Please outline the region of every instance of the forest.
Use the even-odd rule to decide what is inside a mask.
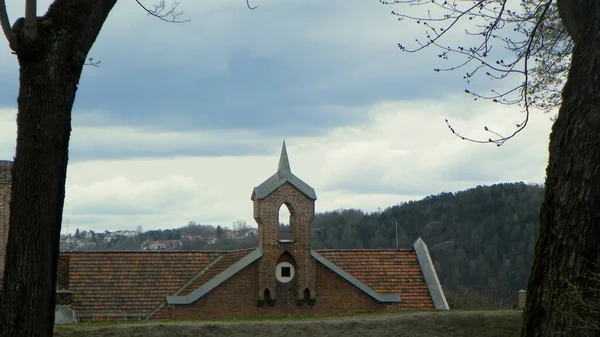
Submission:
[[[456,308],[513,308],[517,302],[517,291],[527,286],[537,233],[539,210],[543,195],[543,186],[520,183],[506,183],[490,186],[482,186],[455,193],[443,193],[390,207],[381,212],[366,214],[359,210],[342,210],[317,214],[313,224],[313,248],[396,248],[409,248],[419,236],[427,243],[440,280],[445,290],[449,303]]]
[[[513,308],[517,302],[517,291],[527,286],[538,227],[538,214],[544,191],[542,186],[522,183],[505,183],[489,186],[481,186],[454,193],[443,193],[389,207],[381,211],[369,213],[354,209],[343,209],[316,214],[312,226],[312,245],[313,249],[328,248],[332,249],[383,248],[411,248],[414,241],[420,236],[427,243],[439,277],[449,302],[454,308]],[[175,249],[190,250],[230,250],[255,247],[257,243],[255,235],[239,236],[224,236],[225,230],[220,226],[204,225],[191,222],[186,226],[174,229],[146,231],[132,238],[123,237],[109,242],[98,243],[97,249],[139,249],[141,243],[150,240],[177,240],[187,237],[195,237],[190,240],[181,240],[181,246]],[[206,238],[213,238],[212,243]]]

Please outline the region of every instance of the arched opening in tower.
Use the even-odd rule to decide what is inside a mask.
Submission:
[[[280,242],[289,242],[293,241],[292,229],[291,224],[292,226],[292,215],[290,210],[287,204],[283,203],[279,208],[278,219],[278,225],[279,229],[278,234],[279,232],[278,238]]]

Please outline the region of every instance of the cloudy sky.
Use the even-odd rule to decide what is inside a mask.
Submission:
[[[502,182],[544,183],[551,116],[535,111],[525,132],[501,147],[464,142],[451,134],[443,120],[448,117],[457,130],[467,135],[487,139],[483,126],[508,134],[523,117],[519,108],[474,101],[464,93],[463,71],[439,74],[431,70],[440,65],[435,49],[412,55],[398,51],[397,42],[414,40],[421,27],[397,21],[389,12],[393,9],[374,0],[297,0],[291,1],[251,0],[259,8],[250,12],[243,0],[181,1],[181,7],[191,22],[184,24],[168,24],[148,16],[131,0],[121,0],[114,8],[89,56],[101,61],[101,68],[85,67],[74,109],[63,231],[73,232],[75,228],[97,230],[174,228],[192,222],[227,225],[240,218],[253,225],[251,190],[276,171],[282,139],[287,142],[292,171],[317,190],[317,212],[349,207],[372,211],[424,196]],[[0,159],[13,159],[16,129],[15,121],[18,78],[17,61],[4,42],[0,44]],[[8,9],[11,21],[22,15],[21,1],[10,1]],[[46,10],[49,0],[39,1],[40,16]],[[459,32],[448,37],[455,42],[465,38]]]

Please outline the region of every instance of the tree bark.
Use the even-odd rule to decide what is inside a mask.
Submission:
[[[570,71],[562,95],[562,104],[550,137],[550,154],[547,172],[545,197],[540,212],[540,226],[523,319],[522,336],[599,336],[600,284],[598,277],[600,273],[600,38],[600,2],[596,0],[557,0],[561,17],[575,43]],[[580,292],[581,298],[573,295]]]
[[[0,336],[49,336],[53,335],[57,265],[67,169],[68,149],[71,127],[71,112],[79,79],[88,53],[116,0],[55,0],[43,17],[38,18],[38,33],[35,39],[25,37],[21,31],[15,31],[17,43],[13,47],[20,65],[20,86],[18,104],[16,153],[12,171],[12,188],[10,210],[10,222],[2,296],[0,302]]]

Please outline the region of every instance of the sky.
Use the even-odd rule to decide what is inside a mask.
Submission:
[[[398,42],[412,42],[424,30],[415,23],[399,22],[390,12],[401,8],[381,5],[378,0],[297,0],[293,1],[251,0],[251,5],[260,7],[250,12],[244,0],[182,0],[180,7],[189,23],[175,24],[162,22],[145,14],[135,1],[118,1],[88,56],[101,61],[100,67],[85,66],[73,110],[73,122],[62,233],[74,232],[76,228],[97,231],[141,228],[145,230],[181,227],[190,222],[229,226],[238,218],[253,226],[251,191],[276,171],[282,140],[286,141],[292,172],[317,190],[316,212],[355,207],[369,212],[443,192],[454,192],[478,186],[507,182],[544,183],[548,152],[551,116],[534,110],[527,129],[501,147],[465,142],[453,135],[444,122],[447,117],[455,129],[466,135],[486,139],[485,126],[507,135],[524,116],[520,108],[474,100],[463,91],[470,86],[489,91],[489,81],[465,83],[462,70],[442,73],[432,71],[444,63],[433,49],[411,54],[399,51]],[[15,146],[18,66],[5,41],[0,42],[0,159],[13,160]],[[7,8],[12,21],[23,14],[22,2],[11,1]],[[448,43],[461,43],[465,38],[460,30],[448,34]],[[50,0],[40,0],[37,14],[43,15]]]

